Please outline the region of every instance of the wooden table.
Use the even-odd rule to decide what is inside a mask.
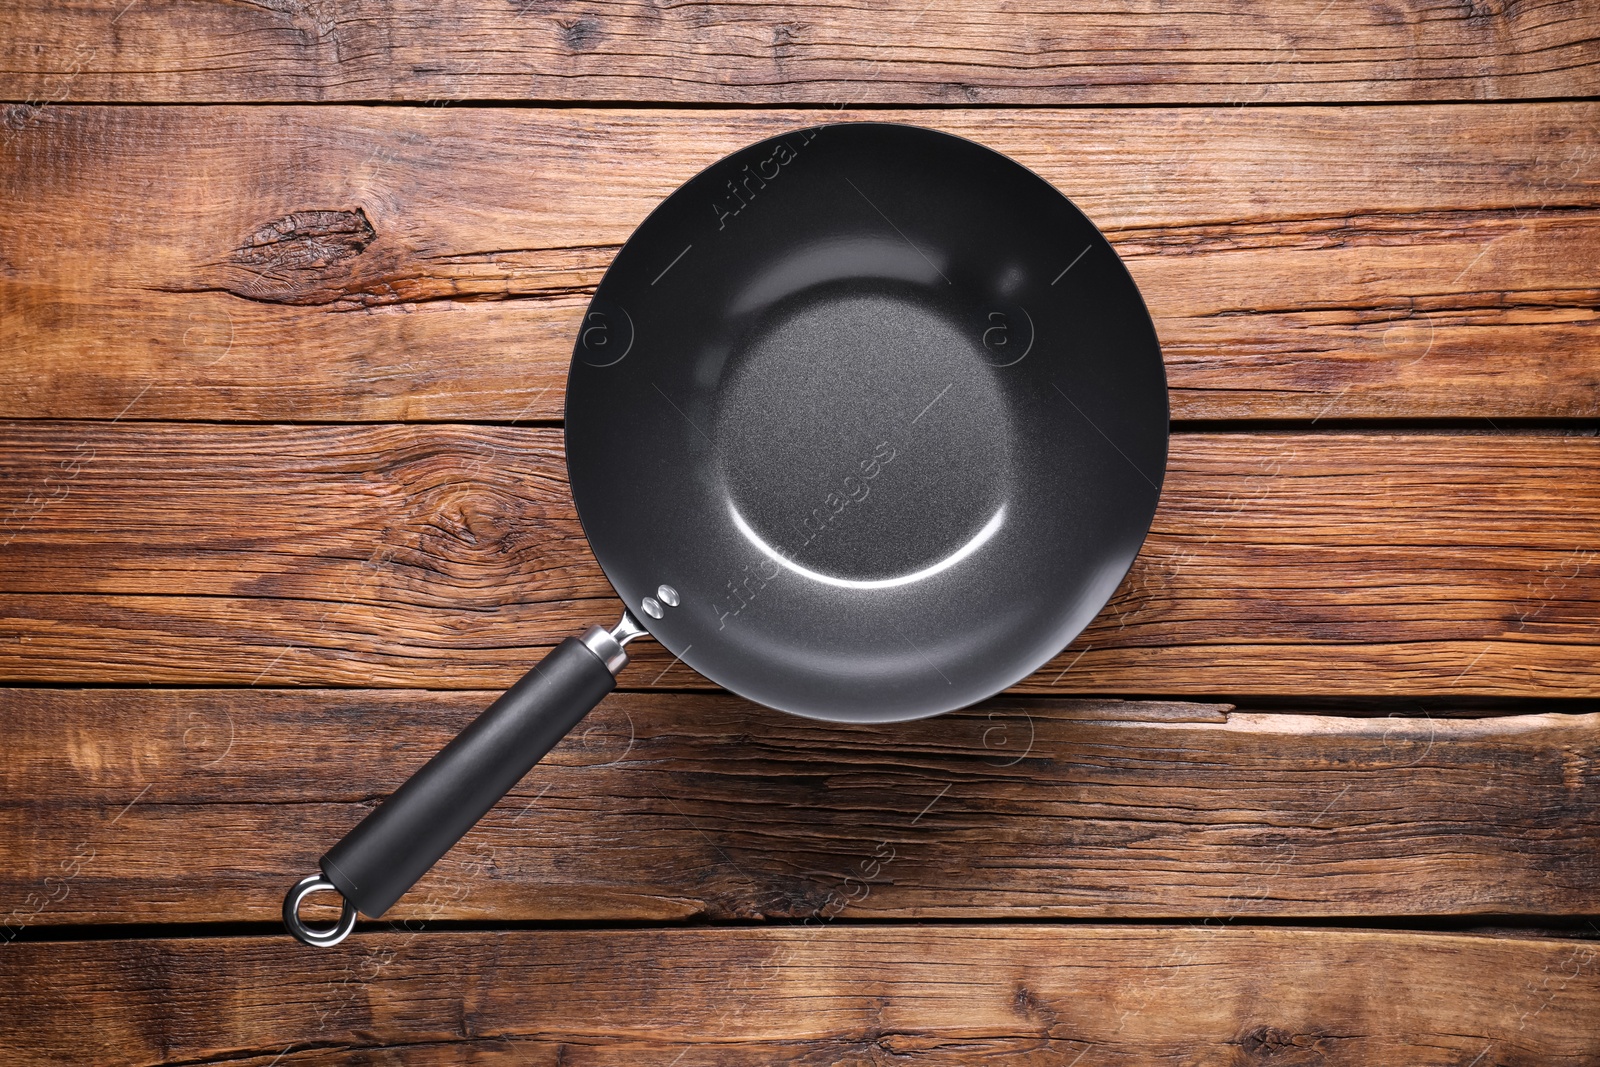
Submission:
[[[1600,127],[1600,9],[1592,0],[1049,5],[1023,0],[901,0],[864,4],[515,0],[199,3],[192,0],[12,0],[0,36],[0,679],[0,1062],[128,1064],[999,1065],[1600,1065]],[[564,372],[580,309],[622,240],[675,185],[736,146],[807,123],[870,118],[913,122],[977,138],[1031,166],[1075,200],[1119,248],[1155,314],[1171,381],[1174,434],[1163,502],[1145,551],[1111,606],[1059,659],[996,701],[933,721],[854,729],[783,717],[721,693],[655,648],[639,648],[616,693],[391,914],[331,951],[304,949],[279,932],[279,898],[327,846],[553,642],[618,610],[574,519],[560,448]]]

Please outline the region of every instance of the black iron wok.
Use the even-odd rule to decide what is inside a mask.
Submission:
[[[566,389],[566,450],[573,500],[595,556],[627,608],[620,624],[567,639],[331,850],[285,899],[284,922],[304,942],[327,945],[344,938],[360,913],[378,918],[615,685],[628,641],[647,634],[717,685],[776,709],[831,721],[885,722],[938,714],[992,696],[1038,669],[1069,643],[1107,602],[1139,550],[1156,508],[1167,448],[1167,391],[1157,337],[1135,284],[1103,236],[1066,198],[1028,169],[971,141],[913,126],[870,123],[822,126],[777,136],[720,160],[661,203],[615,257],[581,323]],[[297,915],[302,899],[330,888],[346,902],[337,925],[311,929]]]

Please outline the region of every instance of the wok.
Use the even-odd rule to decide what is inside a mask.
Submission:
[[[971,141],[913,126],[854,122],[796,130],[741,150],[706,169],[658,206],[615,257],[581,322],[568,377],[564,431],[571,490],[589,545],[626,609],[620,623],[568,638],[331,850],[284,900],[286,926],[308,944],[337,944],[361,915],[381,915],[614,686],[630,641],[647,634],[711,682],[774,709],[831,721],[888,722],[948,712],[995,694],[1040,668],[1076,636],[1109,599],[1139,550],[1156,508],[1167,448],[1167,392],[1158,341],[1137,287],[1104,237],[1065,197],[1028,169]],[[307,894],[332,889],[345,901],[338,924],[311,928],[297,914]]]

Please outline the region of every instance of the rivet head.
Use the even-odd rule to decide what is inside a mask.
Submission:
[[[676,589],[672,586],[663,584],[657,589],[657,596],[661,602],[670,607],[676,607],[680,602],[680,598]]]
[[[645,597],[642,602],[641,606],[643,611],[652,618],[659,619],[663,617],[663,610],[661,605],[654,597]]]

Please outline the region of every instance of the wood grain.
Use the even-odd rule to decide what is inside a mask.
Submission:
[[[358,935],[338,950],[310,951],[285,937],[12,945],[0,957],[0,1009],[9,1019],[0,1043],[9,1063],[183,1064],[450,1063],[577,1065],[917,1064],[1040,1067],[1081,1062],[1118,1065],[1456,1067],[1471,1063],[1583,1067],[1600,1058],[1600,986],[1594,942],[1344,930],[1061,927],[833,927],[817,929],[634,930]]]
[[[559,418],[576,320],[615,250],[663,196],[724,153],[780,131],[834,118],[907,120],[979,139],[1032,167],[1071,196],[1105,230],[1135,275],[1158,322],[1178,419],[1499,418],[1600,416],[1600,208],[1600,104],[1495,106],[882,112],[230,107],[46,108],[6,136],[0,169],[0,359],[0,416],[267,420],[499,420]],[[247,4],[214,10],[265,13]]]
[[[1121,918],[1210,918],[1430,915],[1597,915],[1600,905],[1600,715],[1559,713],[1479,719],[1240,713],[1222,705],[1107,701],[1003,700],[935,719],[878,727],[830,725],[783,715],[726,695],[619,693],[609,699],[385,918],[596,921]],[[97,690],[0,690],[8,750],[0,775],[0,940],[56,924],[275,920],[286,887],[493,698],[489,693]]]
[[[1287,0],[1273,5],[897,0],[890,5],[562,0],[168,2],[16,0],[0,37],[0,437],[0,683],[0,963],[0,1063],[274,1066],[321,1063],[702,1067],[758,1064],[1055,1067],[1581,1067],[1600,1058],[1600,689],[1600,102],[1600,7],[1585,0]],[[580,311],[624,239],[680,183],[733,148],[803,125],[836,120],[909,121],[980,140],[1033,168],[1080,204],[1140,282],[1164,345],[1175,418],[1192,431],[1271,419],[1256,432],[1178,432],[1153,534],[1116,598],[1073,646],[1010,694],[947,717],[890,726],[842,726],[783,716],[724,693],[646,641],[614,693],[389,915],[331,951],[272,936],[283,888],[556,640],[619,611],[571,509],[560,437],[565,370]],[[1433,420],[1485,432],[1327,432],[1330,420]],[[1506,420],[1569,420],[1556,428],[1500,432]],[[1361,925],[1483,926],[1462,934]]]
[[[1264,7],[1239,0],[1182,9],[1130,0],[1080,7],[989,0],[897,0],[893,3],[658,4],[635,0],[541,0],[525,3],[466,0],[445,9],[417,2],[295,0],[265,4],[173,4],[26,0],[10,5],[9,30],[0,54],[0,95],[14,100],[177,101],[505,99],[512,100],[655,100],[757,103],[1214,103],[1460,99],[1575,96],[1600,92],[1600,16],[1583,0],[1432,5],[1417,0],[1389,3],[1286,0]]]
[[[571,511],[558,429],[427,425],[322,427],[19,421],[0,426],[0,634],[0,677],[26,682],[504,688],[554,642],[620,612]],[[1118,595],[1074,645],[1018,689],[1046,693],[1594,697],[1600,690],[1600,534],[1600,440],[1591,435],[1176,434],[1154,530]],[[623,687],[703,687],[708,683],[655,646],[641,643]]]

